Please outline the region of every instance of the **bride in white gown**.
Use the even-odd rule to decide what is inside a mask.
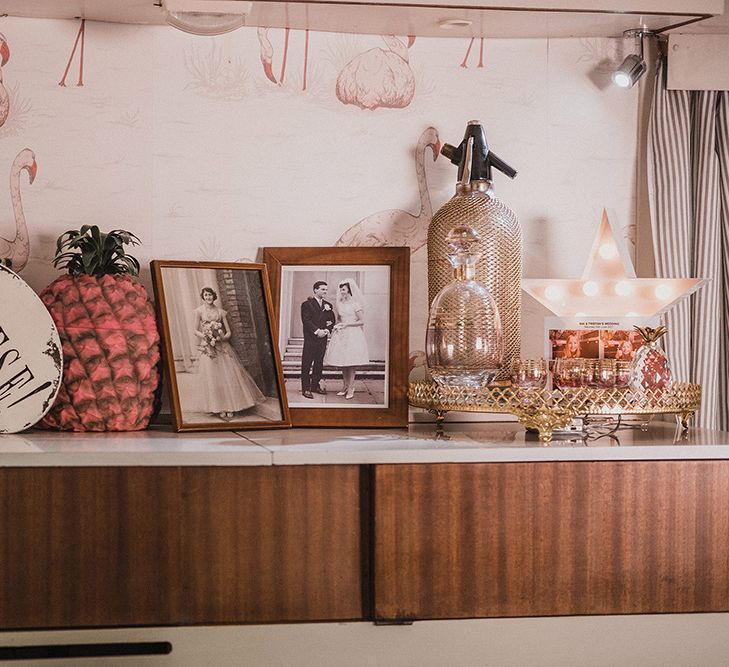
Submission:
[[[265,401],[265,397],[247,371],[241,365],[233,348],[229,342],[231,332],[227,318],[227,311],[215,305],[217,294],[211,287],[204,287],[201,292],[203,304],[194,310],[195,317],[194,334],[199,340],[199,365],[197,383],[205,412],[218,414],[224,420],[232,419],[234,413],[245,410]]]
[[[369,355],[364,330],[364,315],[362,295],[356,282],[352,279],[345,279],[338,284],[335,307],[337,319],[332,331],[323,362],[325,366],[341,367],[343,376],[343,389],[336,394],[352,400],[355,390],[354,386],[357,367],[369,364]]]

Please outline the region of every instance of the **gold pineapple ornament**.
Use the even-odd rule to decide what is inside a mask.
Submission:
[[[662,325],[655,328],[634,326],[645,342],[635,354],[631,363],[629,385],[631,390],[639,396],[649,391],[664,391],[670,389],[673,383],[669,360],[666,354],[658,345],[659,339],[667,333],[667,328]]]

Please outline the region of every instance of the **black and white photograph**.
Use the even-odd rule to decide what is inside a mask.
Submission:
[[[170,380],[172,408],[178,430],[197,430],[219,428],[264,428],[290,425],[282,387],[280,363],[272,333],[270,300],[264,265],[197,263],[157,261],[152,264],[166,354],[166,365]]]
[[[340,407],[378,408],[388,405],[387,384],[389,344],[389,308],[390,274],[388,266],[318,266],[314,267],[284,267],[281,274],[281,306],[279,344],[290,407]]]
[[[287,248],[264,248],[264,261],[268,267],[278,327],[278,341],[288,400],[294,426],[399,426],[407,423],[407,337],[408,333],[409,253],[407,248],[356,247],[348,248],[291,247]]]

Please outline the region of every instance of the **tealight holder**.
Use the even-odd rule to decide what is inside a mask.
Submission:
[[[537,359],[525,359],[517,358],[512,361],[511,374],[511,382],[513,387],[528,388],[537,388],[542,389],[546,386],[548,375],[547,363],[545,359],[541,358]]]

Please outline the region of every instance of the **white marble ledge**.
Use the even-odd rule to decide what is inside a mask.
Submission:
[[[729,433],[697,429],[682,433],[671,424],[661,422],[651,425],[645,430],[622,428],[612,435],[586,439],[577,436],[557,437],[549,444],[542,443],[516,423],[490,423],[446,424],[440,434],[432,424],[411,424],[409,428],[400,430],[300,429],[247,433],[250,439],[272,451],[273,465],[320,464],[434,463],[556,461],[707,459],[729,459]]]
[[[111,433],[86,433],[56,432],[33,430],[13,435],[0,435],[0,467],[44,467],[67,466],[71,467],[110,466],[261,466],[272,465],[271,452],[252,442],[242,435],[231,431],[183,433],[176,433],[165,427],[155,427],[147,431]]]
[[[111,466],[245,466],[402,463],[436,463],[633,460],[729,459],[729,433],[694,428],[683,434],[670,423],[656,422],[644,430],[623,428],[611,435],[586,440],[577,436],[557,438],[547,446],[529,434],[517,423],[482,423],[446,424],[440,434],[432,424],[412,424],[406,429],[303,429],[233,432],[174,433],[169,428],[157,427],[149,431],[111,434],[84,434],[32,431],[14,435],[0,435],[0,467]]]

